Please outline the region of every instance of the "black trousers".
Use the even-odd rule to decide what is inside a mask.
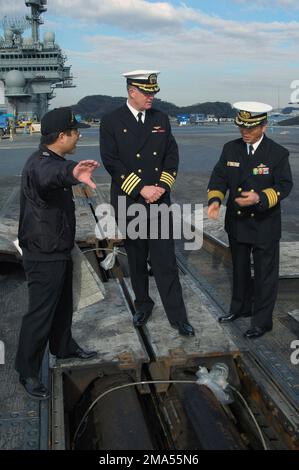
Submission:
[[[277,296],[278,289],[279,269],[279,241],[268,243],[270,244],[254,244],[240,243],[233,238],[229,238],[232,256],[233,266],[233,288],[230,312],[239,316],[252,313],[252,326],[257,326],[262,328],[271,329],[273,325],[272,316]],[[254,268],[254,287],[252,290],[251,275],[251,252],[253,256]]]
[[[135,307],[137,311],[144,312],[152,311],[154,304],[149,295],[149,280],[147,261],[149,256],[153,273],[162,302],[165,311],[170,322],[181,321],[186,321],[187,317],[186,310],[182,294],[182,290],[178,274],[178,270],[176,261],[174,243],[174,239],[140,239],[132,240],[128,238],[124,241],[128,258],[131,280],[135,296]]]
[[[50,352],[55,355],[62,356],[75,351],[79,345],[72,339],[71,328],[73,312],[72,289],[72,260],[51,261],[47,262],[31,261],[24,259],[23,264],[28,284],[29,302],[28,311],[23,318],[20,332],[18,349],[16,359],[16,369],[22,377],[38,377],[42,361],[46,346],[49,340]]]

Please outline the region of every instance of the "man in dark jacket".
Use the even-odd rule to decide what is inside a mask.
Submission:
[[[208,187],[208,216],[214,219],[218,217],[221,203],[229,189],[229,196],[226,209],[225,226],[229,239],[233,264],[233,290],[229,315],[218,318],[221,323],[230,322],[242,316],[252,316],[252,327],[243,335],[248,338],[256,338],[271,330],[273,325],[272,316],[277,294],[279,270],[279,241],[281,237],[281,220],[280,201],[289,195],[292,187],[292,177],[288,159],[289,151],[265,136],[267,112],[272,109],[269,105],[253,102],[238,102],[233,106],[239,110],[235,123],[239,126],[242,138],[230,142],[225,145],[220,158],[213,171]],[[251,253],[254,261],[254,303],[252,312],[251,271]]]
[[[184,336],[194,336],[194,329],[188,322],[179,279],[174,250],[174,242],[172,234],[172,222],[169,221],[170,236],[163,238],[161,231],[156,238],[150,236],[150,213],[151,205],[159,206],[163,205],[170,206],[170,191],[175,181],[178,167],[178,147],[172,134],[168,117],[161,112],[152,108],[154,96],[159,90],[157,79],[158,72],[141,70],[123,74],[127,80],[128,99],[125,105],[102,118],[100,130],[100,148],[103,164],[112,177],[111,190],[111,199],[118,221],[122,218],[128,228],[131,219],[123,213],[119,213],[118,207],[120,198],[125,198],[126,209],[137,203],[146,208],[145,223],[149,232],[145,238],[139,236],[134,240],[127,231],[125,242],[125,247],[127,252],[132,285],[134,291],[136,312],[133,319],[134,326],[144,326],[152,312],[154,303],[149,295],[147,261],[149,256],[153,272],[164,308],[170,324]]]
[[[19,230],[19,243],[23,253],[23,264],[28,283],[29,295],[29,305],[27,314],[23,317],[16,360],[16,369],[20,375],[20,381],[29,395],[34,398],[47,399],[50,393],[40,381],[39,374],[44,353],[48,340],[50,352],[60,358],[75,357],[85,359],[95,356],[96,352],[83,351],[72,337],[71,328],[73,311],[72,298],[72,270],[71,251],[74,245],[75,231],[75,218],[72,186],[82,182],[94,188],[95,184],[91,180],[92,173],[99,165],[95,160],[86,160],[78,162],[64,160],[65,155],[74,152],[80,135],[77,128],[90,126],[78,122],[70,108],[59,108],[48,112],[43,118],[41,124],[41,146],[28,160],[22,173]]]

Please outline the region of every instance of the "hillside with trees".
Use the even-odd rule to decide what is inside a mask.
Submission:
[[[212,102],[200,103],[189,106],[179,107],[172,103],[160,100],[161,99],[155,98],[154,107],[173,117],[177,116],[179,114],[194,114],[201,113],[206,115],[211,114],[217,118],[226,117],[233,117],[236,115],[236,111],[231,107],[230,103],[220,102]],[[113,97],[105,95],[90,95],[92,96],[87,96],[80,100],[77,104],[72,106],[73,111],[77,114],[79,114],[85,119],[100,119],[105,114],[117,108],[126,103],[126,97]]]

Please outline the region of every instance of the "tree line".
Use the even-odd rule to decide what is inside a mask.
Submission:
[[[198,114],[213,115],[217,118],[227,118],[236,116],[236,111],[232,108],[230,103],[224,102],[210,102],[200,103],[188,106],[179,107],[172,103],[156,98],[154,103],[154,107],[162,111],[173,118],[179,114]],[[105,114],[121,106],[126,103],[127,98],[123,97],[115,97],[104,95],[91,95],[83,98],[75,105],[71,106],[74,112],[81,115],[83,119],[91,120],[94,119],[100,119]]]

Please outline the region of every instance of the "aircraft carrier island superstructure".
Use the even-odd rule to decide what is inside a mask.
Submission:
[[[61,49],[55,42],[55,33],[46,31],[41,41],[38,29],[43,22],[41,16],[46,10],[47,0],[30,0],[25,2],[26,6],[31,8],[31,14],[23,18],[2,18],[2,24],[4,32],[4,37],[0,37],[0,80],[4,85],[4,108],[18,119],[27,119],[39,121],[48,109],[49,100],[54,97],[54,88],[73,87],[70,66],[65,66],[66,58]],[[31,26],[32,32],[30,37],[23,37],[24,31]]]

